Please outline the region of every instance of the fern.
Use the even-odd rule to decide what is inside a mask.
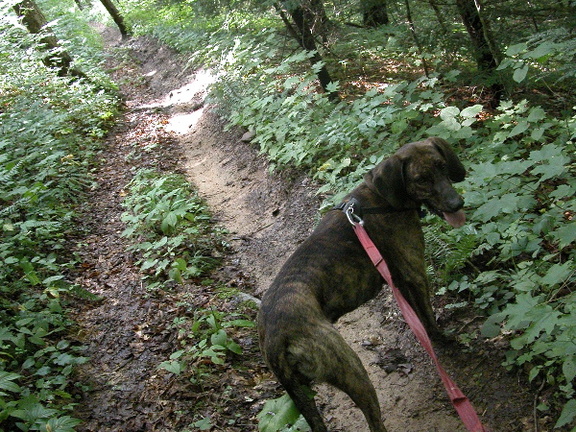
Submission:
[[[479,239],[475,234],[465,231],[459,234],[457,239],[446,235],[445,228],[443,222],[430,224],[424,228],[424,235],[426,247],[425,253],[426,259],[430,264],[428,267],[428,275],[431,280],[433,286],[437,287],[437,290],[444,288],[452,282],[455,277],[467,267],[474,267],[470,259],[474,250],[478,247]]]

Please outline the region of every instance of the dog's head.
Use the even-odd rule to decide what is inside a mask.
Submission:
[[[451,183],[462,181],[466,173],[465,169],[447,142],[440,138],[434,137],[423,141],[407,144],[402,147],[393,155],[378,165],[365,175],[365,181],[371,189],[381,195],[395,208],[416,208],[423,204],[436,213],[443,216],[449,224],[455,227],[461,227],[465,222],[465,216],[462,210],[463,200],[453,187]]]

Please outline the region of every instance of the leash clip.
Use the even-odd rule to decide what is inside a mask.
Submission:
[[[364,225],[364,220],[360,216],[360,215],[355,212],[355,206],[358,205],[358,201],[354,198],[352,198],[344,206],[343,210],[347,217],[349,222],[354,226],[358,224],[362,226]]]

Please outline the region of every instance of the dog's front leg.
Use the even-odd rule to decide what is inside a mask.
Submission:
[[[427,276],[424,252],[424,243],[422,231],[419,229],[412,229],[408,226],[405,226],[403,241],[398,246],[394,244],[389,244],[389,248],[385,251],[382,251],[390,269],[393,281],[419,317],[431,337],[439,336],[441,333],[437,325],[435,316],[430,299],[431,294]]]

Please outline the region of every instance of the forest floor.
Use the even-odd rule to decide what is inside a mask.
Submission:
[[[173,324],[175,319],[193,315],[195,310],[215,309],[226,313],[241,312],[254,321],[257,309],[245,306],[246,295],[260,297],[286,258],[311,231],[318,219],[319,197],[315,196],[316,186],[305,175],[295,172],[270,173],[265,159],[249,143],[241,141],[243,130],[224,130],[225,123],[204,100],[211,77],[209,71],[187,69],[185,57],[150,39],[140,38],[121,43],[117,34],[107,29],[110,74],[120,86],[127,110],[107,139],[96,172],[97,186],[92,192],[79,222],[86,226],[75,250],[82,260],[74,280],[101,298],[97,301],[78,301],[74,318],[78,321],[78,339],[86,345],[90,362],[81,368],[78,375],[80,404],[75,414],[84,421],[78,431],[183,431],[204,430],[240,432],[257,430],[257,415],[266,400],[279,396],[282,390],[262,362],[255,329],[245,329],[234,336],[244,351],[223,364],[207,366],[201,379],[190,380],[190,374],[175,375],[157,366],[180,348],[181,335]],[[214,216],[214,223],[226,230],[230,249],[221,267],[206,280],[189,282],[168,291],[149,291],[143,283],[132,253],[126,252],[126,240],[122,237],[121,204],[127,185],[137,169],[144,167],[186,175],[204,198]],[[375,300],[342,318],[337,325],[347,342],[358,352],[379,394],[386,427],[391,432],[457,432],[465,430],[450,403],[432,364],[399,315],[386,288]],[[524,379],[506,371],[501,365],[503,353],[497,341],[472,340],[468,343],[437,348],[441,362],[473,403],[486,425],[494,432],[552,431],[551,418],[535,416],[535,406],[547,396],[527,387]],[[368,431],[363,416],[346,395],[322,385],[318,390],[319,405],[331,431]],[[478,322],[473,315],[446,311],[436,304],[441,326],[468,334]]]

